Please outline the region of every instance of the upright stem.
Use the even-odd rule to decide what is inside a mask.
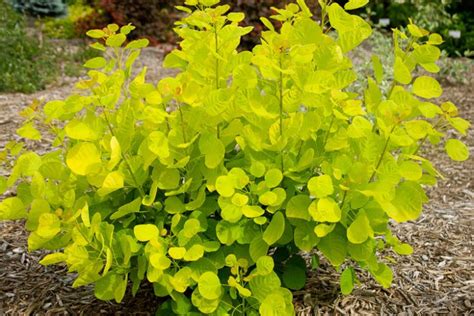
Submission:
[[[187,143],[186,131],[185,130],[185,125],[183,113],[181,108],[181,104],[178,104],[178,110],[180,114],[180,118],[181,122],[182,131],[184,143]]]
[[[328,140],[332,127],[334,123],[335,118],[336,117],[332,116],[330,124],[324,140],[323,143],[323,150]]]
[[[218,38],[217,25],[215,25],[214,30],[215,50],[216,55],[215,64],[215,74],[216,88],[218,91],[219,87],[219,60],[217,56],[219,51],[218,49],[219,41],[218,43]],[[218,123],[217,126],[217,138],[220,139],[220,134],[221,130],[220,123]]]
[[[422,147],[426,141],[428,137],[428,133],[421,141],[415,150],[413,154],[414,155],[416,155]],[[442,118],[440,117],[435,124],[434,123],[433,129],[436,129],[441,122]]]
[[[142,187],[139,185],[135,175],[127,158],[123,152],[121,152],[121,156],[124,161],[129,172],[142,198],[144,198],[145,194]],[[109,130],[112,136],[116,138],[115,133],[108,117],[107,112],[104,108],[104,116]]]
[[[280,58],[279,63],[280,69],[279,88],[279,114],[280,132],[280,136],[283,136],[283,83],[282,60],[282,56],[280,53]]]
[[[283,136],[283,73],[282,71],[283,69],[282,52],[280,52],[279,65],[280,69],[279,88],[279,122],[280,138],[284,137]],[[281,161],[281,170],[283,173],[284,169],[283,150],[280,151]]]
[[[369,183],[373,181],[376,174],[382,162],[386,152],[388,148],[388,145],[390,141],[391,135],[393,132],[396,126],[394,126],[391,130],[386,141],[380,157],[376,165],[375,169],[372,174],[370,178]]]
[[[218,57],[216,55],[215,65],[215,75],[216,85],[216,89],[219,89],[219,61]],[[218,56],[218,39],[217,26],[215,26],[214,29],[215,48],[215,52]]]

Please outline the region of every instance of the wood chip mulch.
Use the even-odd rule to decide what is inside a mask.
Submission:
[[[393,225],[395,235],[414,246],[414,254],[410,256],[399,256],[393,253],[386,253],[387,258],[393,258],[394,282],[390,289],[383,289],[365,272],[359,271],[360,284],[349,297],[339,294],[338,273],[324,261],[316,271],[310,271],[306,289],[294,293],[297,315],[474,315],[474,258],[472,254],[474,231],[474,192],[473,175],[474,157],[463,163],[451,162],[441,150],[427,153],[447,179],[439,182],[438,186],[429,191],[431,200],[418,221]],[[0,223],[0,315],[153,315],[159,303],[150,286],[143,287],[134,299],[129,293],[121,304],[100,301],[94,298],[92,287],[71,288],[74,275],[68,274],[65,266],[43,267],[37,263],[45,253],[40,251],[28,253],[26,243],[27,236],[22,221]],[[65,97],[71,89],[71,82],[32,95],[14,94],[0,95],[0,149],[11,138],[21,119],[17,116],[18,110],[26,106],[35,98],[55,99]],[[474,76],[471,70],[469,84],[445,87],[445,98],[457,104],[463,117],[474,123]],[[150,69],[159,69],[160,52],[150,49],[145,52]],[[474,144],[472,129],[466,139],[472,156]],[[0,174],[7,171],[0,169]]]

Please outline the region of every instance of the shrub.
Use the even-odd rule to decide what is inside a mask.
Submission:
[[[21,145],[10,143],[6,155],[15,160],[10,178],[3,180],[3,188],[18,183],[17,196],[6,199],[0,204],[0,219],[26,219],[29,249],[60,250],[44,257],[42,264],[67,263],[70,272],[77,273],[74,287],[94,283],[97,298],[121,302],[130,279],[134,295],[144,280],[153,284],[156,296],[172,298],[160,306],[161,314],[196,314],[293,315],[291,290],[300,289],[305,285],[306,265],[299,253],[317,250],[341,273],[341,291],[348,295],[357,281],[355,266],[368,271],[385,288],[392,283],[392,272],[382,251],[410,254],[413,249],[391,233],[389,221],[403,222],[417,219],[427,198],[423,186],[434,185],[440,174],[419,149],[428,142],[438,146],[446,137],[445,148],[452,160],[464,161],[470,153],[461,141],[450,137],[452,130],[464,135],[470,124],[458,116],[454,103],[435,104],[442,91],[438,82],[429,76],[411,77],[418,66],[435,73],[441,38],[410,23],[407,33],[394,30],[395,54],[394,82],[385,94],[377,86],[384,76],[378,57],[374,56],[374,72],[363,95],[346,92],[356,78],[348,53],[372,34],[369,24],[334,3],[321,8],[328,24],[318,25],[303,0],[279,10],[272,18],[283,23],[279,33],[266,18],[262,20],[269,29],[262,34],[262,42],[251,51],[236,51],[242,36],[252,30],[238,25],[246,17],[241,13],[227,13],[229,6],[214,6],[218,0],[187,0],[196,10],[180,7],[189,14],[175,28],[182,40],[179,48],[165,57],[164,66],[179,69],[179,74],[154,84],[146,82],[146,68],[135,75],[131,68],[148,40],[136,40],[124,45],[132,26],[109,25],[106,29],[89,31],[88,35],[99,40],[92,46],[101,51],[109,47],[107,58],[97,57],[86,62],[89,77],[76,85],[84,93],[72,95],[65,100],[48,102],[40,112],[34,106],[24,111],[27,120],[17,134],[34,140],[42,137],[35,124],[47,124],[56,137],[57,150],[43,155],[21,149]],[[349,11],[365,1],[351,1],[344,7]],[[330,29],[336,30],[337,38],[325,34]]]
[[[78,33],[76,27],[83,19],[87,18],[91,18],[95,12],[94,8],[84,3],[86,2],[82,0],[80,1],[75,1],[68,5],[67,16],[59,18],[55,18],[49,17],[39,20],[37,24],[40,24],[43,33],[52,38],[56,38],[69,39],[76,38],[83,35],[83,32]]]
[[[48,45],[42,45],[37,38],[26,33],[24,20],[22,16],[13,11],[9,4],[0,0],[0,6],[3,8],[0,11],[0,31],[2,35],[0,38],[0,74],[0,91],[9,91],[32,92],[42,88],[53,79],[57,71],[54,55]]]

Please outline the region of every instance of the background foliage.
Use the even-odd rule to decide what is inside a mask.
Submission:
[[[0,91],[9,91],[32,92],[42,88],[53,79],[57,71],[55,55],[50,46],[40,42],[37,37],[27,33],[24,17],[13,10],[4,0],[0,0],[0,32],[2,35],[0,37]]]

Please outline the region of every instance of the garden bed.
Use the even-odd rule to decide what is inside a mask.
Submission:
[[[474,186],[472,182],[473,158],[463,163],[453,163],[441,152],[429,152],[431,159],[446,179],[429,192],[432,200],[419,220],[395,226],[394,233],[404,242],[410,243],[414,249],[414,255],[407,257],[401,257],[393,253],[386,253],[398,262],[393,264],[394,274],[394,284],[389,290],[383,289],[365,273],[359,275],[361,283],[351,295],[344,297],[339,293],[337,272],[324,261],[317,270],[311,272],[306,288],[294,293],[296,309],[300,315],[339,314],[343,315],[392,314],[406,315],[419,314],[436,314],[469,315],[474,312],[472,294],[474,290],[473,259],[472,255],[474,231],[472,224],[474,217]],[[43,256],[42,252],[27,253],[26,246],[27,234],[23,227],[23,222],[0,223],[0,315],[14,315],[107,314],[144,315],[153,314],[159,302],[150,287],[144,287],[134,299],[128,294],[121,304],[97,301],[90,287],[75,289],[71,287],[73,275],[68,274],[65,266],[42,267],[37,263]],[[16,94],[0,94],[0,149],[13,135],[22,119],[17,113],[35,99],[51,100],[66,97],[73,88],[73,80],[69,80],[32,95]],[[460,114],[470,121],[474,121],[474,76],[470,71],[467,85],[446,86],[444,98],[453,101],[460,109]],[[144,51],[142,62],[149,67],[149,79],[154,83],[164,74],[159,66],[164,48],[149,48]],[[471,150],[474,146],[472,130],[466,140]],[[36,149],[48,150],[47,142],[41,142]]]

